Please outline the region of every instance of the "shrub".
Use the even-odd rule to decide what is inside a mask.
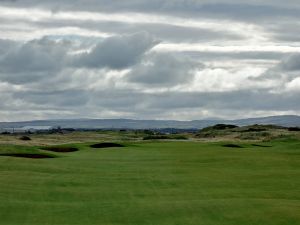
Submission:
[[[288,131],[300,131],[300,128],[298,127],[290,127],[289,126]]]
[[[149,135],[147,136],[146,136],[142,139],[145,140],[169,140],[167,139],[172,140],[187,140],[188,138],[186,136],[182,135]]]
[[[27,136],[23,136],[19,138],[20,140],[25,141],[30,141],[31,139],[31,138]]]
[[[235,125],[225,124],[218,124],[216,125],[207,127],[202,129],[201,131],[206,131],[217,130],[221,130],[232,129],[237,128],[239,127]]]

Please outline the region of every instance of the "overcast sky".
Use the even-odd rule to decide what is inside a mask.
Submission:
[[[210,118],[227,118],[227,119],[290,114],[300,115],[300,0],[251,0],[247,1],[237,0],[78,0],[71,1],[61,0],[0,0],[0,121],[11,121],[66,118],[119,118],[188,120]]]

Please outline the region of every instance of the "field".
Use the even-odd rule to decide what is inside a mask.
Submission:
[[[110,133],[104,134],[89,134],[91,138],[81,139],[75,144],[71,144],[74,139],[63,141],[64,136],[59,140],[44,137],[44,144],[67,143],[64,147],[78,148],[78,151],[61,153],[41,149],[43,137],[36,136],[32,142],[12,142],[14,137],[2,137],[0,148],[0,205],[0,224],[7,225],[105,225],[243,225],[300,225],[300,143],[298,139],[284,137],[266,142],[202,142],[193,140],[187,141],[152,141],[130,140],[126,135],[121,138]],[[90,148],[93,138],[103,141],[114,140],[126,147],[100,148]],[[38,154],[55,158],[35,159],[2,155],[7,154],[14,155],[21,154]],[[78,137],[85,134],[72,134]]]

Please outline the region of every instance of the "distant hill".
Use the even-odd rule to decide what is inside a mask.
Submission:
[[[119,119],[80,119],[58,120],[39,120],[35,121],[15,122],[0,122],[0,128],[18,128],[26,126],[59,126],[63,128],[88,129],[161,129],[165,128],[186,129],[201,129],[205,127],[214,125],[222,123],[225,124],[232,124],[241,126],[245,125],[260,124],[270,124],[291,127],[300,126],[300,116],[288,115],[284,116],[274,116],[257,118],[253,118],[234,120],[220,120],[216,119],[208,120],[181,121],[171,120],[141,120]]]

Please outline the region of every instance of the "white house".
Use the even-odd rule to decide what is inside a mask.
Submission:
[[[30,132],[34,133],[40,131],[49,131],[55,129],[55,127],[51,126],[23,126],[25,127],[20,128],[26,132]]]
[[[0,128],[0,133],[5,133],[3,132],[12,133],[27,133],[32,132],[30,133],[42,132],[46,132],[50,131],[54,129],[57,129],[57,127],[49,126],[23,126],[25,127],[17,128]]]

